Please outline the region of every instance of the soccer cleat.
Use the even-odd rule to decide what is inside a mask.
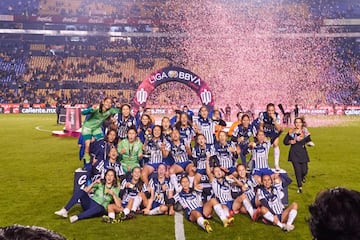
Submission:
[[[204,220],[204,227],[207,233],[208,232],[209,233],[213,231],[213,229],[212,229],[208,220]]]
[[[75,216],[71,216],[69,219],[71,224],[72,223],[73,223],[77,221],[78,220],[78,216],[74,215]]]
[[[112,219],[107,215],[103,215],[102,217],[102,221],[106,223],[112,223]]]
[[[295,229],[295,226],[290,224],[286,224],[285,227],[287,232],[289,232]]]
[[[252,217],[253,222],[254,221],[257,221],[259,217],[261,211],[262,210],[258,207],[255,211]]]
[[[63,208],[60,210],[53,213],[55,214],[62,217],[67,218],[68,217],[68,213],[65,208]]]
[[[119,219],[122,221],[126,219],[126,216],[124,212],[122,211],[121,211],[118,216],[118,220]]]
[[[223,226],[226,227],[230,226],[229,225],[228,219],[225,219],[221,222],[223,222]]]
[[[134,211],[131,211],[126,217],[127,220],[135,218],[136,216]]]
[[[299,187],[297,191],[298,194],[301,194],[302,192],[302,187]]]
[[[230,216],[232,217],[228,217],[228,224],[229,226],[234,224],[235,219],[233,218],[235,217]]]

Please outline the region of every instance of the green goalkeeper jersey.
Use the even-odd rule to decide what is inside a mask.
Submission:
[[[82,114],[85,115],[90,114],[90,117],[84,122],[83,126],[87,128],[94,129],[99,128],[106,119],[111,115],[119,113],[119,109],[115,108],[111,108],[106,111],[102,113],[100,113],[100,109],[98,108],[96,109],[90,108],[87,109],[82,111]]]

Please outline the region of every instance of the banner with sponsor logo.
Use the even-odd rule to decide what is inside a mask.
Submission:
[[[140,105],[145,105],[148,98],[154,89],[161,84],[173,81],[179,82],[185,84],[189,87],[194,91],[195,91],[201,100],[202,104],[206,106],[211,110],[214,106],[214,97],[212,92],[205,81],[199,77],[199,76],[187,69],[172,66],[163,68],[153,73],[148,77],[144,79],[138,88],[134,97],[134,103],[133,107],[135,113]]]
[[[68,17],[57,15],[53,15],[31,16],[9,15],[0,15],[0,17],[6,21],[25,22],[34,22],[53,23],[84,24],[103,24],[107,25],[120,24],[130,24],[134,25],[141,24],[153,25],[157,26],[161,24],[161,22],[168,24],[175,23],[165,20],[160,21],[159,19],[145,18],[124,18],[118,19],[104,16],[74,17]]]

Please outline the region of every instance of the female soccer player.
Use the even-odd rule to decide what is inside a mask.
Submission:
[[[185,144],[185,142],[184,141],[180,139],[180,134],[178,130],[174,129],[172,132],[171,148],[170,150],[171,156],[174,160],[174,164],[170,167],[169,171],[171,182],[174,186],[175,190],[178,192],[179,187],[178,184],[176,174],[185,172],[186,171],[192,179],[191,186],[193,185],[193,180],[195,173],[195,171],[193,163],[189,160],[189,155],[190,157],[192,153],[191,150],[190,143]]]
[[[204,135],[199,133],[196,137],[196,143],[193,149],[192,154],[193,162],[195,163],[196,167],[196,172],[194,180],[194,187],[197,189],[211,188],[211,184],[208,182],[208,178],[206,172],[206,160],[207,156],[211,156],[215,155],[215,153],[213,145],[209,144],[206,143],[206,140]],[[201,187],[199,186],[201,183]]]
[[[251,160],[253,163],[253,171],[254,179],[259,183],[261,183],[261,176],[266,175],[272,175],[273,171],[269,168],[268,159],[269,150],[271,145],[270,141],[266,138],[265,133],[261,130],[260,129],[257,133],[256,138],[257,136],[257,142],[250,142],[249,144],[249,148],[251,151]]]
[[[172,128],[171,125],[169,117],[166,117],[166,116],[162,118],[161,124],[163,137],[166,141],[170,143],[171,139]],[[173,164],[174,162],[171,156],[170,157],[168,153],[168,155],[164,160],[164,161],[167,166],[167,168]]]
[[[221,205],[227,219],[224,221],[223,219],[223,223],[226,228],[229,225],[233,224],[234,220],[233,216],[233,206],[241,203],[239,198],[234,199],[232,198],[231,189],[231,185],[229,181],[225,178],[225,174],[220,167],[214,167],[212,172],[211,170],[209,160],[210,162],[210,159],[209,155],[206,159],[206,172],[209,178],[209,181],[212,186],[212,189],[216,198]]]
[[[165,176],[166,171],[166,167],[164,164],[160,163],[157,168],[157,175],[150,179],[149,185],[150,185],[149,189],[150,193],[150,198],[146,207],[143,211],[145,215],[156,215],[163,214],[169,211],[169,215],[174,215],[173,206],[169,208],[167,204],[167,200],[172,198],[173,194],[174,188],[170,182],[170,179]]]
[[[215,143],[214,146],[215,155],[216,155],[219,161],[220,166],[227,174],[231,174],[235,172],[235,166],[238,155],[240,151],[240,148],[235,146],[232,142],[228,141],[227,140],[227,134],[223,131],[222,130],[219,134],[219,142]]]
[[[117,177],[121,180],[124,178],[124,174],[125,174],[121,165],[119,161],[118,160],[118,152],[116,148],[114,147],[112,148],[111,148],[109,153],[108,156],[108,160],[105,160],[104,163],[103,172],[101,176],[104,178],[105,174],[108,169],[113,169],[115,172]]]
[[[279,113],[275,112],[275,106],[273,103],[269,103],[266,108],[267,111],[260,114],[260,124],[259,129],[263,131],[264,131],[266,137],[270,138],[274,149],[274,163],[276,171],[280,171],[280,167],[279,162],[280,158],[279,137],[283,130],[283,129],[281,125]]]
[[[243,114],[241,118],[241,121],[239,125],[234,129],[231,139],[233,143],[237,144],[240,148],[240,155],[242,163],[242,164],[246,166],[246,156],[248,152],[248,146],[250,137],[254,137],[253,129],[252,128],[250,124],[250,119],[249,115],[245,114]]]
[[[171,139],[171,135],[172,129],[169,117],[166,117],[166,116],[162,118],[161,124],[163,136],[169,143]]]
[[[118,136],[121,141],[127,137],[127,132],[128,128],[132,127],[136,127],[136,121],[135,117],[131,115],[131,106],[128,104],[123,104],[120,108],[120,113],[119,113],[115,115],[115,121],[117,128]]]
[[[211,118],[213,122],[215,125],[215,135],[217,142],[219,138],[219,134],[226,126],[226,122],[222,119],[221,118],[220,111],[218,110],[214,110],[213,113],[212,118]]]
[[[202,133],[205,137],[207,141],[208,144],[214,144],[215,138],[215,125],[213,121],[209,118],[209,114],[207,109],[206,106],[202,106],[199,111],[199,116],[198,120],[194,122],[194,129],[197,134]]]
[[[129,127],[127,135],[128,137],[120,142],[118,146],[118,151],[121,155],[121,164],[125,173],[130,172],[131,172],[134,167],[139,167],[140,165],[139,163],[142,158],[143,154],[142,147],[142,143],[136,139],[136,132],[135,128],[131,127]]]
[[[131,177],[123,180],[121,184],[119,196],[120,196],[120,200],[119,204],[110,204],[107,209],[108,211],[108,216],[103,216],[103,222],[114,222],[116,213],[120,213],[119,216],[120,220],[131,219],[135,217],[135,212],[140,206],[143,200],[146,206],[147,202],[144,192],[146,191],[146,185],[142,182],[141,177],[141,170],[138,166],[132,169]]]
[[[163,138],[161,126],[157,125],[153,128],[152,133],[153,131],[151,139],[146,139],[143,148],[144,151],[150,154],[149,160],[144,166],[142,172],[142,179],[144,183],[148,185],[149,181],[148,177],[158,168],[160,164],[165,164],[164,160],[168,156],[170,149],[170,143],[168,142]]]
[[[256,195],[255,188],[259,185],[256,181],[251,175],[247,178],[246,168],[242,163],[236,166],[237,176],[236,178],[234,175],[229,175],[230,180],[234,181],[232,189],[233,197],[235,199],[239,197],[239,201],[235,202],[233,206],[234,210],[234,213],[238,213],[239,211],[243,213],[248,213],[252,219],[252,220],[256,221],[260,212],[260,208],[257,208],[256,203]],[[238,194],[234,194],[234,192],[237,193]]]
[[[280,178],[275,178],[275,184],[273,184],[273,181],[270,175],[262,175],[262,181],[263,187],[259,188],[257,194],[259,200],[261,204],[261,215],[267,220],[276,225],[282,229],[286,231],[291,231],[295,228],[293,222],[297,215],[297,211],[298,205],[294,201],[289,207],[285,209],[284,205],[282,204],[281,199],[284,195],[282,191],[282,184]]]
[[[180,138],[186,142],[191,142],[195,135],[195,132],[192,127],[191,123],[187,114],[185,113],[181,113],[180,116],[180,121],[179,121],[175,124],[175,128],[179,131],[180,135]]]
[[[209,201],[203,204],[200,194],[194,190],[190,189],[190,182],[188,177],[185,176],[180,179],[181,191],[176,194],[173,199],[176,202],[180,203],[184,210],[187,219],[192,222],[197,222],[198,225],[208,232],[212,232],[213,231],[208,220],[204,219],[204,217],[207,218],[211,217],[211,214],[213,209],[219,217],[223,222],[226,228],[229,224],[222,207],[217,200],[213,198]]]
[[[110,202],[114,201],[114,205],[120,206],[120,199],[118,198],[119,190],[117,183],[116,173],[113,169],[109,169],[105,175],[105,179],[102,181],[99,179],[94,182],[83,190],[80,190],[74,193],[74,194],[65,207],[54,213],[57,215],[66,218],[68,217],[68,211],[80,200],[83,210],[80,214],[72,216],[69,219],[71,223],[83,219],[97,216],[101,216],[106,210]],[[88,193],[92,190],[94,194],[91,198]]]
[[[90,144],[90,152],[93,158],[92,158],[90,163],[85,165],[85,169],[88,171],[87,175],[89,180],[90,178],[92,182],[93,181],[94,181],[102,176],[103,176],[104,170],[104,162],[109,159],[108,158],[109,154],[111,148],[116,148],[117,144],[117,134],[115,130],[109,130],[106,135],[105,139],[101,139],[97,141]]]
[[[104,134],[101,128],[101,126],[105,120],[110,116],[119,112],[119,110],[111,107],[112,105],[112,98],[105,98],[98,108],[94,106],[82,111],[82,115],[91,115],[84,123],[82,127],[82,132],[83,138],[85,142],[85,156],[84,154],[85,163],[90,163],[90,154],[89,156],[90,148],[90,143],[93,137],[98,140],[104,137]]]
[[[144,143],[146,138],[147,137],[151,136],[151,132],[153,127],[153,124],[149,115],[145,114],[144,113],[141,117],[141,120],[139,125],[137,129],[137,133],[139,138],[142,143]]]
[[[302,183],[305,182],[305,178],[308,171],[308,166],[309,158],[306,146],[307,143],[311,142],[310,134],[306,128],[304,118],[297,117],[299,118],[295,118],[294,123],[295,127],[288,132],[283,141],[284,145],[291,145],[288,157],[288,161],[292,162],[295,173],[298,188],[297,193],[302,193]]]

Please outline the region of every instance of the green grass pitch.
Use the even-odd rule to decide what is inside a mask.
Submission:
[[[133,220],[117,224],[103,224],[99,218],[89,219],[70,224],[68,220],[60,218],[52,213],[63,206],[71,196],[72,192],[74,170],[82,164],[78,159],[77,139],[52,137],[50,132],[36,130],[37,125],[44,130],[58,130],[62,127],[55,125],[55,115],[0,115],[0,181],[1,185],[0,196],[0,226],[6,226],[16,224],[41,226],[58,232],[70,239],[175,239],[174,218],[167,216],[138,216]],[[292,183],[289,188],[290,202],[296,201],[299,205],[298,216],[294,223],[296,227],[294,231],[286,233],[276,227],[252,222],[246,215],[237,215],[235,225],[229,228],[223,228],[216,217],[211,222],[214,232],[209,235],[194,224],[184,221],[186,239],[232,239],[236,240],[267,239],[311,239],[306,220],[308,216],[308,206],[314,199],[318,191],[322,189],[337,186],[342,186],[360,190],[359,176],[360,146],[358,139],[360,135],[360,118],[353,118],[350,124],[332,127],[309,128],[316,146],[309,149],[310,159],[308,180],[304,187],[304,192],[300,195],[296,193],[296,183]],[[294,181],[294,176],[291,164],[287,160],[288,148],[281,143],[281,166],[288,171]],[[71,210],[70,215],[80,212],[79,206]],[[271,151],[269,164],[273,165],[273,155]]]

